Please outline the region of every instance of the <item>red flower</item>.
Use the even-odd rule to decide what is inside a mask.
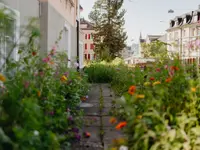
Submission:
[[[156,79],[154,77],[150,77],[150,80],[153,81]]]
[[[32,56],[35,56],[37,54],[34,50],[32,53]]]
[[[162,70],[159,68],[157,68],[156,71],[159,72]]]

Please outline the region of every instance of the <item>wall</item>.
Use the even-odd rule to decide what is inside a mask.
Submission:
[[[15,9],[19,11],[20,13],[20,23],[21,25],[25,25],[27,24],[30,17],[39,17],[39,4],[38,0],[3,0],[3,2],[6,6],[7,5],[13,9]]]
[[[77,14],[76,10],[77,0],[71,0],[74,2],[74,6],[71,6],[70,0],[48,0],[49,4],[54,7],[56,11],[60,13],[67,21],[70,24],[75,27],[76,25],[76,12]]]
[[[84,54],[90,54],[90,58],[91,60],[95,58],[93,58],[94,56],[94,52],[91,48],[90,50],[90,45],[94,43],[92,39],[92,38],[91,34],[94,33],[94,30],[83,30],[84,36]],[[87,44],[87,51],[85,48],[85,44]],[[88,34],[90,34],[90,39],[88,39]],[[87,39],[85,39],[85,35],[87,34]]]

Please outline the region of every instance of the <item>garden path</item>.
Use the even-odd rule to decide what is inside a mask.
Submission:
[[[123,136],[120,132],[120,131],[115,130],[115,126],[111,125],[109,121],[111,116],[109,115],[110,113],[111,108],[114,107],[114,103],[115,96],[109,84],[91,84],[91,89],[88,95],[88,100],[87,100],[80,105],[83,109],[85,114],[84,119],[84,124],[82,133],[88,132],[92,135],[88,138],[82,137],[80,143],[76,144],[73,148],[73,150],[107,150],[110,145],[112,142],[112,140]]]

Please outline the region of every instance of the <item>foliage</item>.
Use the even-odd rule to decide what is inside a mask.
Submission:
[[[29,37],[24,44],[20,45],[20,50],[18,51],[20,59],[16,61],[6,58],[6,67],[2,73],[0,73],[0,145],[0,149],[5,150],[28,150],[26,149],[35,150],[43,150],[45,149],[50,150],[69,149],[72,142],[80,140],[79,129],[82,125],[82,112],[79,107],[81,102],[81,98],[87,94],[88,88],[86,77],[85,75],[67,67],[67,61],[68,63],[67,55],[63,53],[56,53],[57,45],[55,45],[46,57],[42,59],[39,56],[39,30],[32,24],[26,29],[26,34]]]
[[[95,32],[93,36],[95,38],[93,38],[95,46],[95,52],[98,54],[99,58],[106,60],[114,59],[115,57],[119,56],[120,52],[125,46],[125,41],[127,38],[126,34],[124,30],[123,26],[125,22],[124,20],[125,10],[123,9],[121,10],[124,1],[122,0],[121,1],[115,0],[97,0],[94,5],[89,17],[94,27]]]
[[[166,62],[163,64],[155,64],[144,69],[135,67],[132,71],[133,77],[127,83],[126,91],[118,101],[120,105],[113,113],[119,120],[123,120],[127,122],[127,126],[123,130],[127,136],[125,144],[129,147],[130,150],[138,150],[142,149],[151,150],[171,150],[178,149],[176,150],[186,149],[190,150],[195,149],[199,149],[199,135],[200,131],[199,120],[199,79],[198,70],[194,79],[191,72],[185,73],[189,69],[187,65],[183,65],[177,60]],[[123,78],[129,77],[127,76]]]
[[[168,55],[167,48],[167,44],[157,40],[155,41],[154,41],[150,43],[142,43],[142,47],[143,55],[145,58],[154,58],[158,60],[163,59],[167,59]]]

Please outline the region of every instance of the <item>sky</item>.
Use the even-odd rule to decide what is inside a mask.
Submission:
[[[127,44],[129,45],[133,42],[138,42],[140,33],[141,31],[143,38],[146,38],[146,34],[147,35],[155,34],[154,35],[160,34],[164,34],[166,30],[169,26],[169,23],[170,19],[174,19],[176,16],[183,15],[183,14],[197,9],[200,4],[200,0],[124,0],[124,3],[123,8],[127,11],[125,15],[125,30],[127,33],[128,37]],[[83,8],[83,10],[80,15],[86,19],[88,19],[88,15],[92,9],[93,5],[96,0],[80,0],[81,5]],[[168,12],[169,8],[174,10],[174,14],[169,14]]]

